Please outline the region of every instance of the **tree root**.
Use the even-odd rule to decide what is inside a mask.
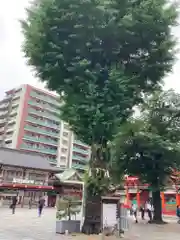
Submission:
[[[162,220],[151,220],[153,221],[148,221],[149,224],[153,224],[162,225],[168,224],[168,223]]]

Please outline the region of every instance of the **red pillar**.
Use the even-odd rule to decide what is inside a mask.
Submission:
[[[161,196],[162,208],[163,212],[165,209],[165,201],[164,192],[161,192]]]
[[[179,195],[180,194],[176,193],[176,205],[180,205],[180,200]]]
[[[130,199],[128,187],[126,189],[126,201],[127,207],[130,207]]]
[[[179,186],[175,185],[176,191],[176,205],[180,205],[180,194],[178,192],[178,187]]]
[[[138,189],[137,191],[136,197],[137,201],[137,205],[139,208],[141,203],[140,202],[140,193]]]

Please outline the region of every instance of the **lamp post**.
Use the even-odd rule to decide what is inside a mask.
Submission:
[[[123,237],[124,233],[123,227],[124,223],[125,222],[122,222],[127,220],[125,214],[126,216],[125,212],[125,208],[122,207],[123,203],[123,199],[121,195],[120,196],[120,200],[118,202],[118,214],[119,222],[118,220],[119,224],[118,228],[119,232],[119,236],[120,238]]]

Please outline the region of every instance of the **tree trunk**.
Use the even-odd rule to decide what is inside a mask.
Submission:
[[[153,191],[152,194],[153,200],[154,212],[153,219],[152,223],[159,224],[163,224],[165,223],[162,218],[162,205],[161,201],[160,190],[155,190],[157,191]]]
[[[104,170],[106,169],[106,165],[107,161],[111,157],[109,155],[110,151],[108,147],[107,146],[107,142],[100,144],[93,144],[91,148],[92,152],[91,153],[91,158],[90,165],[91,173],[89,177],[93,179],[91,180],[97,179],[97,184],[92,187],[87,187],[86,191],[85,206],[85,218],[84,223],[82,228],[82,232],[86,234],[98,234],[101,232],[102,224],[102,215],[101,196],[106,193],[100,189],[102,183],[104,183],[105,179]],[[96,185],[98,185],[98,190]]]
[[[102,211],[101,202],[101,197],[99,196],[88,196],[86,197],[85,208],[85,218],[84,223],[82,228],[82,232],[86,234],[99,234],[101,231],[102,222],[101,224],[102,216],[102,214],[101,209]]]

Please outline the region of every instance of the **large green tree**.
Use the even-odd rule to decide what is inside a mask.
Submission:
[[[162,223],[162,211],[160,193],[161,190],[170,183],[170,177],[174,172],[174,170],[180,170],[180,95],[171,90],[169,91],[160,93],[158,92],[146,100],[139,118],[132,119],[120,128],[120,131],[115,140],[114,151],[114,163],[119,172],[124,172],[130,175],[138,176],[142,183],[148,183],[152,191],[153,202],[154,206],[154,217],[153,221],[156,223]]]
[[[142,101],[143,92],[151,92],[158,86],[163,76],[171,70],[174,58],[173,52],[175,41],[171,34],[171,28],[176,22],[177,13],[174,5],[165,0],[113,0],[109,1],[89,0],[38,0],[33,2],[31,6],[27,11],[27,20],[22,22],[23,30],[25,38],[24,47],[24,51],[30,65],[32,65],[41,81],[45,82],[50,90],[54,90],[59,93],[64,103],[61,108],[61,118],[68,122],[73,130],[81,140],[89,144],[92,148],[91,167],[106,169],[110,159],[109,143],[116,132],[117,126],[124,122],[131,115],[133,106]],[[104,176],[104,174],[98,173],[98,179]],[[98,171],[92,171],[92,178],[94,178],[94,173]],[[85,225],[88,224],[85,217]],[[97,191],[94,195],[98,195]]]

